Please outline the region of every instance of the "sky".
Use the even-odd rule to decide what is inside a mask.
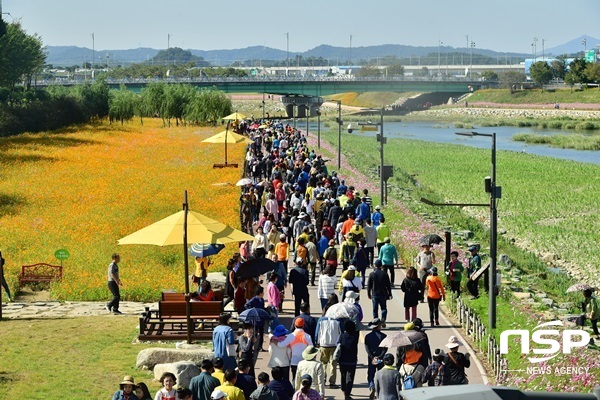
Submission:
[[[229,0],[225,2],[210,0],[171,0],[167,1],[145,0],[1,0],[4,20],[20,20],[27,33],[40,35],[44,45],[56,46],[69,45],[106,50],[131,49],[141,47],[164,49],[168,46],[201,50],[236,49],[259,45],[286,50],[288,37],[290,52],[303,52],[323,44],[342,47],[357,47],[387,44],[464,47],[472,41],[476,48],[505,52],[531,53],[535,37],[537,52],[563,44],[582,35],[600,38],[600,0],[518,0],[487,1],[459,0],[373,0],[369,1],[347,0],[296,1],[284,0]]]

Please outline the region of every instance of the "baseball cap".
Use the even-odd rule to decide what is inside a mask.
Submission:
[[[215,400],[220,399],[221,399],[228,396],[227,394],[222,391],[217,389],[218,390],[214,390],[211,395],[211,399]]]
[[[303,318],[296,318],[294,322],[295,327],[298,327],[303,328],[305,324],[305,322]]]

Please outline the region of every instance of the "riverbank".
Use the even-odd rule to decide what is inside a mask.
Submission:
[[[457,117],[486,118],[528,118],[561,119],[594,120],[600,120],[600,110],[596,111],[592,111],[573,109],[569,109],[565,107],[558,109],[529,108],[530,104],[517,105],[511,104],[509,105],[498,105],[503,107],[479,107],[475,106],[463,107],[438,107],[427,110],[408,113],[405,118],[410,119],[414,118],[423,120],[430,119],[451,119]],[[600,108],[600,103],[597,107]]]

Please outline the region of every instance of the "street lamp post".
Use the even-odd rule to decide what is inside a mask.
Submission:
[[[533,41],[533,60],[534,64],[536,62],[537,54],[537,44],[538,38],[534,36]]]
[[[491,179],[486,176],[485,185],[486,192],[490,194],[490,255],[489,288],[489,324],[491,329],[496,328],[496,285],[497,263],[497,199],[501,199],[501,187],[496,185],[496,133],[490,133],[467,132],[465,133],[455,133],[459,135],[472,137],[477,136],[489,137],[492,139],[491,156]]]
[[[584,56],[585,58],[585,54],[587,51],[587,39],[585,38],[583,39],[582,39],[581,43],[584,47]]]
[[[443,42],[442,41],[438,41],[438,77],[439,77],[441,72],[440,71],[440,50],[442,44],[443,46]]]
[[[380,121],[376,123],[371,122],[363,123],[358,123],[359,126],[378,126],[380,129],[380,133],[376,135],[377,142],[381,143],[379,148],[380,156],[380,164],[379,168],[380,186],[380,199],[381,204],[384,204],[385,198],[385,184],[387,177],[384,173],[384,146],[387,141],[384,135],[384,124],[383,120],[384,114],[384,109],[382,106],[380,117]]]
[[[341,127],[343,123],[342,119],[341,118],[341,100],[337,100],[338,106],[338,119],[337,117],[338,128],[338,170],[341,169]]]
[[[483,207],[490,207],[490,260],[489,283],[489,308],[488,313],[490,329],[496,329],[496,295],[497,253],[497,199],[501,199],[501,187],[496,185],[496,133],[491,134],[474,132],[456,132],[457,135],[473,137],[474,136],[482,136],[492,138],[491,159],[492,177],[485,177],[485,191],[490,194],[490,203],[437,203],[421,197],[420,201],[431,206],[449,206],[464,207],[468,206]]]
[[[473,50],[475,47],[475,42],[472,41],[470,44],[470,68],[469,70],[470,80],[472,80],[472,71],[473,59],[472,61],[473,55]]]
[[[321,113],[320,109],[317,109],[316,112],[318,121],[317,126],[318,134],[317,143],[319,150],[320,148],[320,119]]]
[[[306,137],[308,140],[309,130],[309,123],[310,111],[310,107],[307,105],[305,105],[306,121]]]

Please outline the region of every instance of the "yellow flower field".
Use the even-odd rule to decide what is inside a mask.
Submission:
[[[6,261],[5,276],[12,290],[16,289],[21,265],[42,262],[54,264],[61,263],[53,257],[56,250],[64,248],[70,252],[70,258],[64,262],[64,276],[62,282],[51,285],[52,297],[61,300],[98,300],[110,298],[106,283],[107,269],[112,252],[121,253],[120,271],[124,286],[122,297],[126,300],[156,300],[162,288],[184,290],[183,251],[181,246],[118,245],[116,240],[182,209],[184,189],[188,190],[190,209],[239,228],[238,209],[239,189],[234,185],[241,175],[241,168],[212,169],[213,163],[224,163],[224,145],[200,143],[204,139],[220,131],[223,127],[162,127],[162,121],[146,119],[142,127],[137,120],[121,126],[104,123],[67,129],[60,132],[24,135],[0,139],[0,248]],[[214,258],[213,269],[224,269],[227,259],[238,247],[233,243]],[[229,161],[243,160],[245,145],[228,145]],[[190,272],[194,264],[190,256]]]

